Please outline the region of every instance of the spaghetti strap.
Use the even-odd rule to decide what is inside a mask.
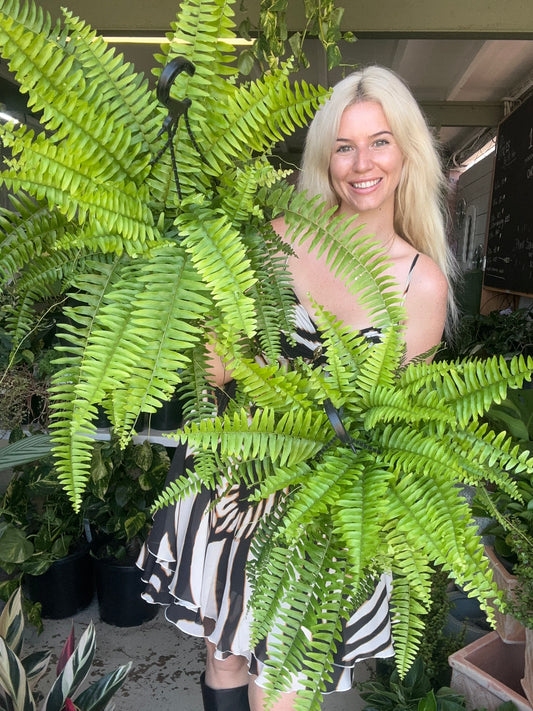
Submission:
[[[409,289],[414,268],[417,262],[420,255],[421,254],[417,253],[414,258],[412,262],[407,276],[405,288],[402,297],[405,297],[407,294]]]

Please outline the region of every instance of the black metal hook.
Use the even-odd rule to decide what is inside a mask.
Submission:
[[[377,452],[378,450],[368,445],[364,442],[360,440],[354,440],[347,431],[342,420],[342,414],[333,404],[330,399],[325,399],[323,403],[324,409],[328,417],[330,423],[337,437],[343,444],[351,449],[355,453],[361,449],[365,449],[370,451]]]
[[[170,90],[177,76],[184,71],[191,77],[195,74],[195,66],[188,60],[182,57],[175,57],[163,68],[157,84],[156,92],[158,100],[168,109],[168,113],[159,132],[158,137],[167,132],[167,141],[150,163],[155,164],[161,157],[167,147],[169,148],[176,187],[180,201],[182,196],[173,142],[180,117],[184,115],[187,131],[193,144],[203,160],[202,155],[192,133],[187,112],[192,103],[187,97],[182,100],[170,98]]]
[[[175,57],[163,68],[157,84],[157,99],[168,109],[169,114],[165,120],[168,124],[177,122],[180,117],[186,113],[192,102],[188,97],[182,100],[171,99],[170,94],[170,90],[177,76],[184,71],[191,77],[195,74],[195,66],[188,60],[182,57]],[[168,130],[164,123],[164,130]]]

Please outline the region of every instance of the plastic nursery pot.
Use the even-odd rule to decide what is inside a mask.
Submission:
[[[183,405],[178,389],[174,394],[171,400],[162,403],[156,412],[146,418],[151,429],[158,430],[165,432],[177,430],[181,427],[183,419]]]
[[[76,551],[54,562],[46,572],[38,576],[26,575],[24,585],[26,591],[31,601],[41,603],[41,614],[43,618],[56,619],[67,618],[88,607],[94,596],[94,583],[93,564],[88,545],[82,545]]]
[[[114,626],[127,627],[137,626],[148,620],[153,619],[159,611],[159,606],[148,603],[140,596],[146,586],[141,577],[141,571],[134,563],[128,564],[123,564],[107,558],[101,559],[96,558],[94,562],[96,577],[96,584],[100,616],[102,621]]]

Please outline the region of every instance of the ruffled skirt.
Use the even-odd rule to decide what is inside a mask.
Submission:
[[[246,501],[246,490],[242,485],[227,492],[214,504],[214,493],[206,489],[158,512],[154,518],[154,526],[137,563],[142,570],[146,588],[143,597],[149,602],[164,606],[166,618],[184,632],[206,638],[216,645],[216,658],[223,659],[229,655],[243,655],[248,661],[250,673],[258,676],[257,683],[263,686],[263,668],[268,656],[268,637],[252,650],[250,643],[251,612],[247,603],[251,593],[246,574],[246,564],[251,557],[250,546],[255,529],[263,516],[267,515],[275,502],[273,498],[252,506]],[[327,685],[327,692],[352,689],[354,664],[364,659],[393,656],[389,605],[390,595],[390,578],[384,574],[379,580],[372,595],[342,626],[343,642],[337,645],[332,682]],[[194,465],[192,453],[183,445],[178,445],[167,480],[172,481]],[[293,691],[301,688],[297,677],[292,682]]]

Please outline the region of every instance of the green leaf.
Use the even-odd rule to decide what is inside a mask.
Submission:
[[[4,564],[19,564],[23,563],[31,557],[34,552],[34,547],[32,542],[28,538],[25,532],[14,525],[4,521],[0,521],[0,561]]]

